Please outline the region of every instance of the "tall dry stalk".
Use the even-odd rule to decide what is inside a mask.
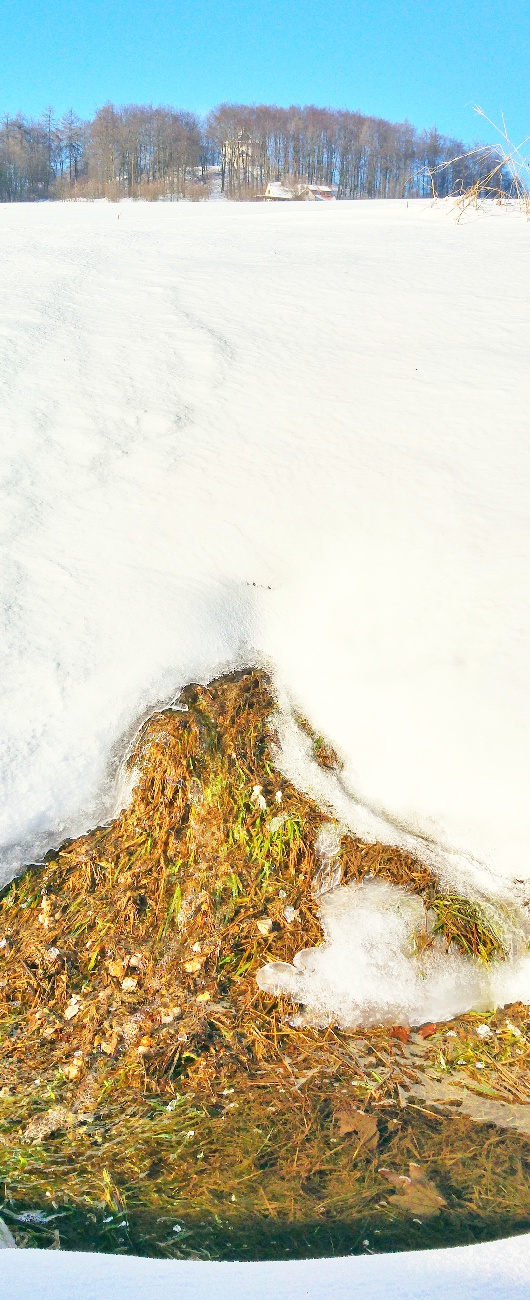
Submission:
[[[503,113],[501,127],[491,120],[480,106],[476,105],[473,110],[488,123],[501,139],[493,144],[476,146],[467,152],[440,164],[429,172],[433,197],[437,197],[435,176],[450,166],[472,158],[484,161],[485,169],[480,178],[469,184],[462,180],[457,183],[452,195],[458,211],[458,220],[469,207],[477,208],[485,201],[492,201],[499,205],[516,206],[530,219],[530,160],[524,157],[522,151],[530,139],[530,134],[518,146],[511,142]]]

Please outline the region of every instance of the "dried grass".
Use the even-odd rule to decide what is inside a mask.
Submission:
[[[483,164],[480,178],[469,184],[461,179],[452,194],[459,220],[469,208],[479,209],[485,201],[493,202],[498,206],[516,208],[530,220],[530,172],[528,159],[524,157],[522,151],[528,143],[530,135],[517,146],[510,139],[503,114],[501,127],[491,120],[478,104],[474,110],[494,131],[501,138],[495,144],[484,146],[477,146],[465,153],[440,164],[430,172],[431,187],[434,199],[436,195],[436,184],[439,173],[456,164],[472,159]]]
[[[380,1028],[365,1035],[290,1026],[291,1005],[260,993],[253,976],[266,960],[290,961],[300,948],[321,942],[321,934],[311,882],[317,866],[313,844],[324,814],[274,770],[269,720],[274,704],[265,675],[252,670],[183,691],[178,707],[155,715],[142,727],[131,760],[139,775],[130,806],[112,823],[65,845],[7,887],[0,901],[0,1180],[5,1187],[4,1212],[23,1245],[58,1232],[64,1244],[149,1253],[233,1257],[234,1253],[310,1253],[362,1248],[365,1214],[372,1214],[382,1185],[375,1156],[350,1133],[341,1138],[339,1113],[353,1109],[389,1117],[378,1125],[387,1163],[402,1159],[396,1135],[410,1119],[390,1121],[402,1090],[426,1069],[466,1078],[469,1087],[508,1101],[530,1100],[530,1046],[523,1007],[492,1019],[487,1058],[472,1015],[423,1038]],[[444,938],[485,959],[500,953],[496,935],[487,947],[488,926],[457,899],[443,898],[426,867],[398,850],[343,837],[341,858],[344,881],[376,873],[422,894]],[[18,1220],[29,1206],[48,1206],[58,1205],[62,1222]],[[272,1221],[278,1230],[277,1249],[263,1232]],[[333,754],[323,743],[314,750],[329,765]],[[473,1179],[486,1178],[486,1166],[476,1158]],[[175,1216],[184,1216],[189,1228],[173,1234]],[[514,1135],[502,1135],[512,1161]],[[410,1240],[407,1230],[384,1239]],[[439,1118],[439,1126],[468,1123]],[[287,924],[286,905],[296,914]]]

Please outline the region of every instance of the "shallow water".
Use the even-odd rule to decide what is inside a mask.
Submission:
[[[174,1210],[167,1204],[156,1206],[156,1193],[145,1206],[139,1202],[138,1187],[129,1190],[125,1181],[119,1187],[121,1206],[67,1202],[60,1198],[18,1199],[14,1182],[0,1210],[19,1246],[81,1250],[166,1258],[216,1260],[302,1259],[312,1257],[428,1249],[490,1241],[530,1230],[530,1139],[458,1117],[437,1116],[408,1108],[406,1112],[385,1110],[384,1119],[379,1112],[380,1140],[376,1155],[359,1153],[359,1167],[363,1174],[357,1205],[351,1201],[346,1213],[339,1203],[337,1179],[325,1162],[301,1180],[294,1169],[282,1170],[284,1206],[272,1213],[256,1209],[256,1181],[234,1206],[227,1170],[227,1196],[218,1196],[218,1210],[205,1213],[190,1196],[176,1198]],[[399,1194],[393,1195],[380,1169],[388,1164],[405,1175],[411,1159],[419,1162],[445,1204],[436,1215],[408,1210]],[[209,1171],[205,1166],[200,1194],[203,1199]],[[54,1161],[54,1142],[49,1145],[50,1175]],[[266,1169],[257,1175],[267,1189]],[[153,1145],[153,1158],[160,1157],[160,1146]],[[297,1197],[304,1200],[305,1210],[300,1213]]]

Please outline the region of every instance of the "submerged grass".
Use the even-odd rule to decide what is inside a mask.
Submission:
[[[184,690],[177,707],[153,716],[141,730],[131,761],[138,776],[130,806],[114,822],[63,846],[6,888],[0,901],[0,1185],[5,1189],[2,1212],[20,1243],[204,1258],[280,1257],[471,1240],[528,1225],[527,1139],[402,1104],[404,1087],[428,1069],[435,1077],[465,1075],[468,1087],[508,1102],[529,1100],[530,1047],[524,1007],[489,1019],[488,1053],[476,1031],[479,1017],[466,1016],[451,1026],[430,1027],[427,1038],[386,1027],[365,1034],[290,1025],[291,1005],[259,992],[254,973],[268,960],[291,961],[297,951],[322,940],[311,883],[317,867],[313,842],[326,814],[280,776],[274,766],[270,719],[274,704],[266,676],[253,670]],[[343,837],[341,859],[343,882],[377,874],[421,894],[431,915],[430,933],[482,960],[502,959],[502,945],[488,918],[463,900],[444,895],[425,866],[400,850]],[[391,1195],[379,1170],[382,1158],[400,1174],[416,1159],[439,1184],[445,1205],[423,1228]],[[376,1150],[363,1139],[358,1112],[377,1115]],[[326,766],[336,760],[324,741],[313,750]]]
[[[40,1150],[32,1150],[15,1186],[8,1182],[1,1212],[21,1246],[44,1245],[181,1258],[280,1258],[439,1246],[484,1240],[530,1228],[530,1142],[459,1118],[448,1119],[411,1110],[378,1112],[378,1144],[375,1150],[364,1148],[353,1138],[337,1139],[338,1130],[321,1099],[306,1106],[303,1124],[295,1108],[291,1114],[291,1135],[286,1145],[286,1127],[280,1112],[258,1127],[252,1099],[242,1100],[237,1124],[231,1119],[228,1139],[219,1113],[183,1098],[177,1119],[154,1112],[134,1122],[126,1115],[124,1129],[115,1113],[113,1126],[99,1142],[106,1155],[97,1184],[91,1174],[88,1194],[79,1194],[90,1166],[90,1149],[96,1134],[64,1140],[47,1155],[53,1170],[47,1181]],[[443,1203],[437,1213],[417,1202],[413,1212],[390,1192],[382,1166],[407,1176],[411,1163],[417,1163]],[[312,1119],[317,1132],[310,1137],[307,1124]]]

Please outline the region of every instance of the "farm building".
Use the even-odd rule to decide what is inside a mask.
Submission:
[[[319,201],[336,200],[336,195],[330,186],[319,184],[302,184],[290,185],[277,181],[268,184],[263,195],[256,196],[263,201]]]

